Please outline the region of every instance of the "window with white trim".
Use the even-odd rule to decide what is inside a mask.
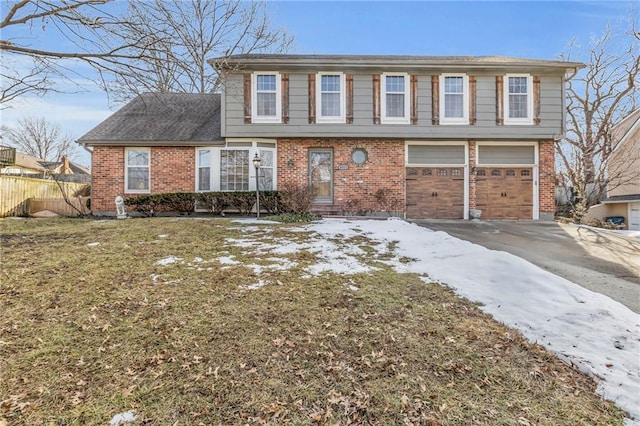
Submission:
[[[258,179],[260,190],[271,190],[276,189],[276,142],[269,142],[244,141],[240,142],[229,142],[223,147],[206,147],[196,149],[196,191],[248,191],[255,190],[255,170],[252,161],[256,153],[261,159],[261,164],[258,173]]]
[[[150,148],[125,148],[125,193],[150,193],[150,158],[151,152]]]
[[[469,83],[467,74],[443,74],[440,79],[440,91],[442,95],[440,97],[440,124],[469,124]]]
[[[316,108],[318,112],[317,121],[320,122],[345,123],[345,117],[346,102],[345,91],[345,75],[341,73],[318,73],[316,80],[316,91],[319,95],[316,99]]]
[[[410,98],[409,91],[410,87],[408,74],[396,74],[384,73],[381,79],[381,123],[395,123],[410,124]]]
[[[197,153],[197,162],[198,160],[197,169],[197,191],[207,191],[211,190],[211,149],[200,149]]]
[[[533,107],[532,84],[532,79],[531,75],[525,74],[512,74],[506,76],[505,81],[504,98],[505,113],[504,124],[533,124]]]
[[[252,115],[252,122],[281,123],[282,102],[281,95],[281,77],[279,73],[263,73],[257,72],[252,74],[252,103],[251,107]]]
[[[220,153],[220,167],[219,171],[220,183],[220,191],[249,191],[249,169],[250,165],[248,149],[222,149]]]

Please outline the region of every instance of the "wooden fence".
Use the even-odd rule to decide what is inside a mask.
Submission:
[[[30,208],[30,199],[63,200],[63,196],[57,183],[52,180],[40,179],[36,179],[24,177],[6,176],[0,175],[0,217],[15,216],[27,216],[36,210]],[[88,184],[82,183],[60,182],[64,190],[69,197],[78,199],[78,203],[86,202],[86,197],[81,197],[84,201],[72,195]],[[69,208],[74,216],[78,213],[74,209]],[[47,205],[53,206],[53,202]]]

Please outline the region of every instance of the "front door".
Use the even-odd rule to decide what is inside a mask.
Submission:
[[[315,148],[309,150],[309,183],[316,195],[315,203],[329,204],[333,204],[333,150],[330,148]]]

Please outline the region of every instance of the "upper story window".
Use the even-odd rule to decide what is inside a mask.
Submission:
[[[150,148],[125,148],[125,193],[150,193]]]
[[[322,122],[345,123],[345,106],[346,102],[345,91],[345,75],[341,73],[319,73],[316,79],[316,90],[319,95],[316,100],[318,105],[316,107],[318,112],[317,121]]]
[[[443,74],[440,80],[440,91],[442,94],[440,97],[440,124],[469,124],[469,80],[467,75],[463,74]]]
[[[512,74],[506,76],[506,87],[504,91],[505,118],[504,120],[505,124],[533,124],[533,107],[532,84],[532,76],[524,74]]]
[[[409,105],[410,101],[409,88],[409,78],[408,74],[392,74],[386,73],[382,75],[381,88],[381,108],[382,112],[381,123],[397,123],[410,124],[410,116]]]
[[[252,74],[253,81],[251,85],[252,89],[252,122],[281,123],[282,102],[281,89],[281,77],[279,73],[265,73],[257,72]]]

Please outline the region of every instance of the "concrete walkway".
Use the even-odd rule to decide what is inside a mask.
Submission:
[[[503,221],[470,221],[414,220],[415,223],[436,231],[443,231],[455,237],[475,243],[494,250],[509,252],[557,275],[593,291],[604,294],[625,305],[635,312],[640,314],[640,238],[629,237],[609,231],[553,222]]]

